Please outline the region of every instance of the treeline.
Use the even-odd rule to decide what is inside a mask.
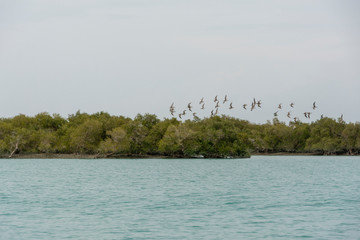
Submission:
[[[5,157],[11,157],[17,154],[46,153],[61,154],[94,154],[100,157],[151,156],[186,157],[204,157],[208,158],[231,157],[246,157],[253,153],[275,153],[279,152],[292,153],[337,154],[360,154],[360,123],[346,123],[338,119],[324,118],[311,123],[291,122],[288,125],[275,119],[265,124],[257,124],[227,116],[218,116],[202,119],[188,120],[181,122],[174,118],[161,120],[152,114],[138,115],[133,119],[121,116],[113,116],[104,112],[92,114],[78,113],[70,115],[66,119],[57,114],[41,113],[33,117],[19,115],[12,118],[0,118],[0,156]]]

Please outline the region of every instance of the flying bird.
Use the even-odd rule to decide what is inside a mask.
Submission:
[[[257,104],[260,109],[261,107],[261,105],[262,103],[260,99],[256,104]]]
[[[288,112],[287,115],[288,118],[291,118],[291,115],[290,117],[291,113],[292,112]]]
[[[313,110],[315,110],[317,108],[316,103],[317,102],[313,102]]]
[[[278,116],[278,112],[277,110],[274,114],[274,117],[277,117]]]
[[[199,103],[199,104],[203,104],[204,102],[204,97],[202,97]]]
[[[228,95],[225,95],[225,99],[223,100],[223,104],[228,101],[227,96]]]
[[[282,105],[281,102],[278,106],[278,109],[282,109]]]
[[[253,111],[256,105],[256,103],[252,102],[251,109],[251,111]]]
[[[214,102],[218,102],[218,99],[216,94],[214,101]]]
[[[251,111],[256,107],[257,103],[256,99],[254,98],[253,97],[252,108],[251,106]]]
[[[219,102],[216,102],[216,104],[215,108],[219,108],[220,106],[219,107]]]
[[[294,103],[292,103],[291,102],[290,107],[294,108]]]
[[[232,105],[232,103],[231,101],[229,108],[230,110],[234,108]]]
[[[201,109],[204,109],[204,105],[205,105],[203,102]]]
[[[304,112],[305,117],[310,119],[310,114],[312,113],[308,112]]]
[[[243,104],[243,108],[246,110],[248,109],[246,108],[247,104]]]
[[[175,109],[174,104],[173,102],[172,105],[170,107],[170,112],[173,117],[174,115]]]
[[[192,109],[191,111],[192,107],[190,102],[187,106],[190,112],[192,112]]]

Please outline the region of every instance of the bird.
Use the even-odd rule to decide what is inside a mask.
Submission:
[[[243,104],[243,108],[246,110],[248,109],[246,108],[247,104]]]
[[[343,121],[343,115],[342,113],[339,119],[339,122],[342,123]]]
[[[251,111],[256,107],[257,103],[256,99],[254,98],[253,97],[252,107]]]
[[[212,109],[211,111],[211,117],[215,116],[214,115],[214,113]]]
[[[192,112],[192,109],[191,111],[192,107],[190,102],[187,106],[190,112]]]
[[[254,108],[255,108],[256,104],[257,103],[252,102],[251,109],[252,112]]]
[[[223,104],[228,101],[227,96],[226,94],[225,97],[223,101]]]
[[[310,119],[310,114],[312,113],[308,112],[304,112],[305,117]]]
[[[180,112],[179,117],[181,119],[183,118],[181,117],[182,115]]]
[[[320,118],[323,119],[323,115],[322,113]]]
[[[218,108],[216,108],[215,115],[219,114],[218,113]]]
[[[214,101],[215,102],[217,102],[218,101],[217,96],[216,94]]]
[[[193,116],[194,118],[198,118],[195,112],[194,111]]]
[[[291,118],[291,115],[290,117],[291,113],[292,112],[288,112],[287,115],[288,118]]]
[[[203,104],[204,102],[204,97],[202,97],[199,103],[199,104]]]
[[[278,116],[278,112],[277,110],[274,114],[275,118],[276,117]]]
[[[230,110],[234,108],[232,105],[232,103],[231,101],[229,108]]]
[[[185,115],[186,114],[186,110],[183,110],[182,116],[183,115]]]
[[[219,108],[219,102],[216,102],[216,104],[215,108]]]
[[[291,102],[290,107],[294,108],[294,103],[292,103]]]
[[[262,105],[261,100],[260,100],[256,102],[258,103],[255,104],[257,104],[260,109],[261,107],[261,103]]]
[[[295,117],[293,118],[295,123],[299,120],[297,119],[299,118]]]
[[[317,102],[313,102],[313,110],[315,110],[317,108],[316,103]]]
[[[204,109],[204,105],[205,105],[203,102],[201,109]]]
[[[282,109],[282,105],[281,102],[278,106],[278,109]]]
[[[170,107],[170,112],[173,117],[174,115],[175,109],[174,104],[173,102]]]

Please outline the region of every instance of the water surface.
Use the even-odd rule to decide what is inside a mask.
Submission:
[[[255,156],[249,159],[140,159],[93,160],[59,159],[0,159],[0,239],[194,239],[360,239],[360,157],[276,156]]]

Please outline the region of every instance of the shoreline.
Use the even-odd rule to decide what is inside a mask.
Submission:
[[[232,159],[251,158],[251,156],[360,156],[360,154],[355,154],[351,155],[347,154],[327,154],[327,155],[319,153],[300,153],[278,152],[272,153],[253,153],[248,157],[231,157],[207,158],[199,156],[189,157],[163,156],[165,155],[122,155],[90,154],[71,154],[49,153],[33,153],[14,154],[11,158],[7,155],[0,155],[0,159],[185,159],[228,159]]]
[[[134,156],[122,155],[109,155],[111,156],[104,154],[73,154],[51,153],[19,153],[21,154],[16,154],[9,158],[8,155],[0,155],[0,159],[126,159],[147,158],[170,158],[170,157],[158,155],[152,155],[154,156],[146,155],[147,156],[139,155]]]
[[[294,152],[275,152],[271,153],[251,153],[251,156],[360,156],[360,153],[349,154],[347,153],[337,153],[327,154],[316,152],[311,153],[311,152],[298,153]]]
[[[18,154],[14,154],[11,158],[7,155],[0,155],[0,159],[232,159],[250,158],[251,156],[240,156],[218,157],[205,157],[201,155],[195,156],[189,156],[185,157],[177,156],[155,155],[139,155],[107,154],[70,154],[48,153],[22,153]]]

